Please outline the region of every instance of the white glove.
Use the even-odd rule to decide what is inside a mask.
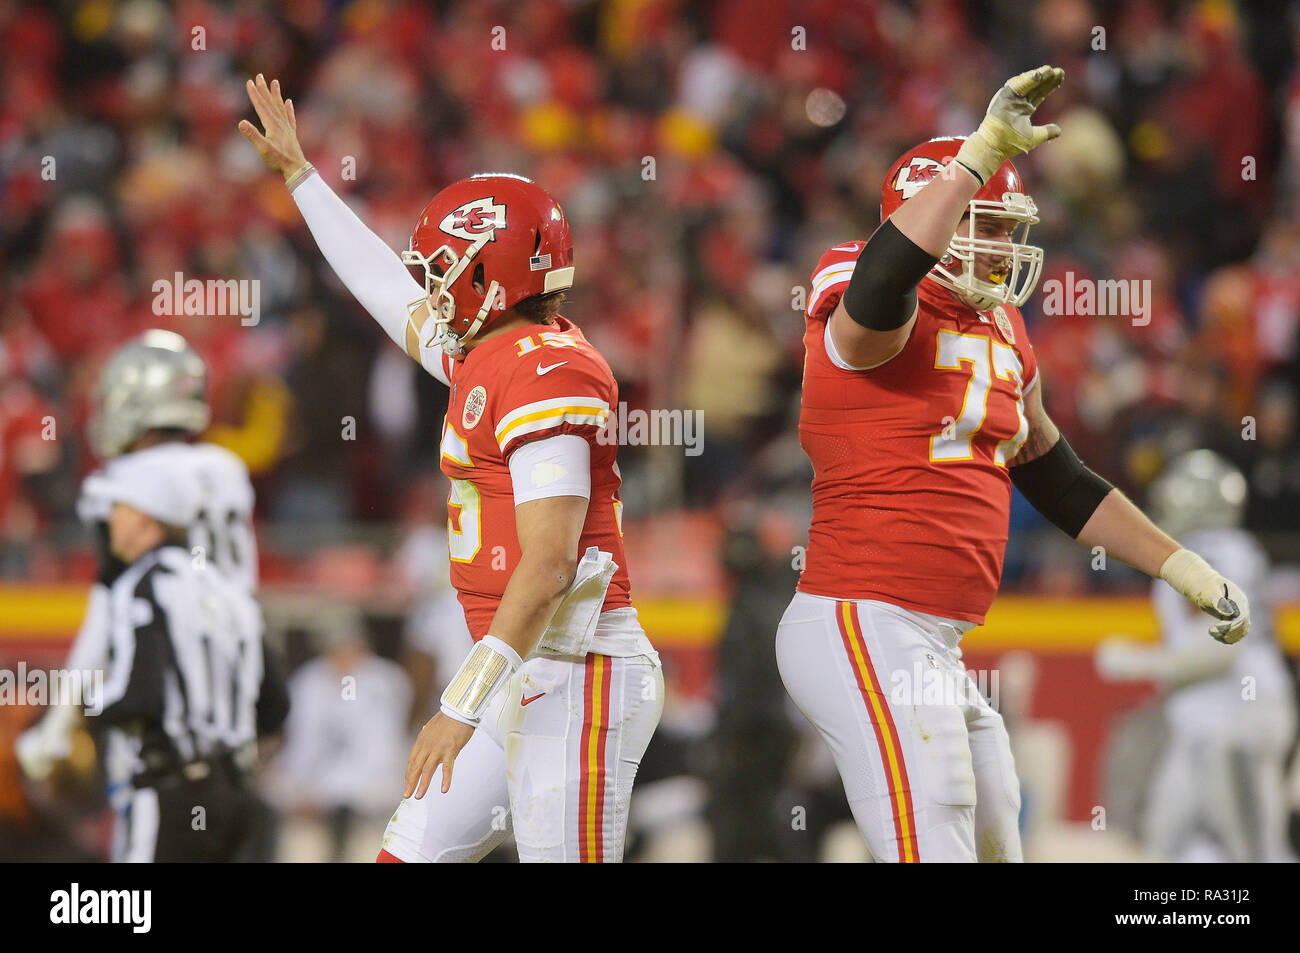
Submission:
[[[1215,639],[1226,644],[1233,644],[1245,636],[1250,630],[1250,612],[1247,598],[1240,588],[1217,572],[1197,554],[1183,548],[1170,555],[1160,569],[1160,577],[1200,609],[1213,617],[1224,621],[1211,627],[1208,633]]]
[[[985,184],[1005,161],[1030,150],[1060,135],[1061,131],[1058,125],[1032,126],[1030,117],[1048,95],[1063,83],[1065,74],[1062,69],[1045,65],[1034,70],[1024,72],[1008,80],[991,99],[986,115],[977,130],[968,137],[955,158]]]
[[[56,763],[67,758],[71,750],[71,734],[76,722],[78,709],[68,706],[59,705],[53,707],[34,725],[18,736],[15,746],[15,751],[21,770],[33,781],[43,781],[50,775]]]

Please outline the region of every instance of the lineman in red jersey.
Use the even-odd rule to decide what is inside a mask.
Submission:
[[[828,344],[828,318],[841,298],[864,242],[855,242],[827,252],[817,273],[834,273],[840,260],[850,263],[840,282],[832,278],[810,304],[804,343],[807,351],[800,422],[801,443],[816,466],[813,487],[815,506],[801,591],[830,596],[851,592],[979,625],[998,588],[1008,528],[1007,464],[1028,436],[1023,394],[1037,386],[1037,367],[1018,308],[1008,303],[981,314],[962,302],[935,281],[924,280],[917,286],[918,318],[906,345],[895,357],[869,374],[853,370]],[[934,144],[952,154],[952,140]]]
[[[266,135],[245,121],[239,127],[269,166],[281,173],[328,263],[396,344],[452,390],[441,438],[441,468],[450,480],[448,535],[452,575],[474,643],[412,749],[404,797],[386,830],[380,861],[477,861],[513,831],[522,861],[620,862],[633,778],[663,709],[663,684],[660,663],[632,608],[623,551],[616,447],[596,439],[617,401],[617,386],[607,364],[576,327],[557,313],[574,273],[569,225],[554,198],[526,178],[509,175],[477,175],[444,188],[422,211],[407,252],[398,257],[346,207],[307,163],[297,140],[293,107],[259,75],[247,88]],[[414,281],[402,262],[421,268],[424,284]]]
[[[1081,463],[1043,410],[1041,376],[1018,309],[1034,290],[1043,253],[1023,240],[1037,213],[1009,159],[1059,135],[1057,126],[1032,126],[1031,114],[1065,78],[1062,70],[1045,67],[1013,77],[994,97],[981,127],[968,138],[932,140],[906,153],[890,169],[882,188],[882,224],[869,240],[830,248],[816,269],[808,308],[800,440],[814,467],[813,516],[805,569],[777,633],[778,664],[788,692],[831,748],[859,827],[877,861],[1021,861],[1018,830],[1019,790],[1004,722],[964,671],[958,641],[983,620],[1000,580],[1013,482],[1040,512],[1072,536],[1165,581],[1220,622],[1209,631],[1219,641],[1234,643],[1249,631],[1249,602],[1238,588],[1154,526],[1129,500]]]

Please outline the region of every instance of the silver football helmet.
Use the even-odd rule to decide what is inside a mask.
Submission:
[[[110,358],[103,369],[95,394],[95,406],[90,428],[91,441],[102,456],[113,457],[125,452],[133,442],[149,430],[163,428],[199,433],[206,429],[210,421],[210,410],[206,398],[207,369],[203,360],[178,333],[162,329],[151,329],[122,345]]]
[[[1235,528],[1239,525],[1244,514],[1248,489],[1244,475],[1226,459],[1210,450],[1199,449],[1179,455],[1169,462],[1150,488],[1150,498],[1153,517],[1159,526],[1176,538],[1194,530]]]

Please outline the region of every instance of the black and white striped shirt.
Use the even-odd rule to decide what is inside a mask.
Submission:
[[[262,735],[277,730],[288,712],[288,697],[282,672],[265,650],[261,610],[249,593],[178,546],[164,545],[144,554],[117,577],[109,589],[109,658],[101,698],[90,701],[103,709],[94,721],[127,730],[135,747],[137,773],[240,751]]]

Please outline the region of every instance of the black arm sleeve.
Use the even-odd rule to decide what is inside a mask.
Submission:
[[[121,697],[106,705],[97,717],[101,725],[120,725],[136,720],[161,721],[164,707],[164,675],[170,660],[171,648],[164,614],[155,607],[154,618],[149,623],[134,630],[134,651],[127,685]]]
[[[1012,482],[1039,513],[1071,537],[1076,537],[1113,486],[1082,463],[1062,434],[1049,451],[1036,459],[1010,468]]]
[[[263,676],[256,705],[256,733],[260,737],[278,732],[286,719],[290,708],[290,700],[286,678],[277,655],[263,639],[262,647],[263,661]]]
[[[860,254],[842,300],[846,313],[857,323],[870,330],[885,331],[897,329],[909,320],[917,304],[916,287],[938,260],[926,252],[901,233],[890,220],[886,220],[874,233]]]

